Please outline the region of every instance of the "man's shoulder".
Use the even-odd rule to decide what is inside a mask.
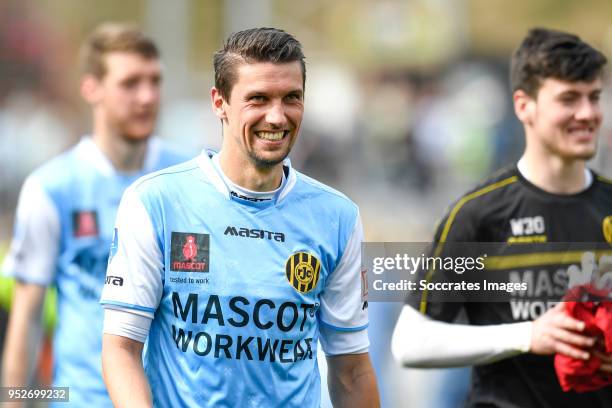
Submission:
[[[75,181],[75,176],[80,172],[76,170],[82,169],[78,162],[76,151],[77,145],[76,145],[43,163],[32,171],[28,177],[35,180],[46,190],[52,191],[61,187],[73,185]]]
[[[506,192],[507,188],[519,181],[519,173],[515,166],[507,166],[495,172],[479,182],[476,186],[466,192],[461,198],[475,199],[480,197],[484,197],[490,194],[498,194]]]
[[[515,197],[514,189],[519,181],[519,173],[515,166],[509,166],[501,169],[487,177],[465,193],[457,200],[453,204],[451,210],[468,209],[475,209],[480,212],[490,207],[497,208]]]
[[[193,159],[158,170],[141,177],[132,184],[131,189],[140,193],[146,193],[170,186],[175,186],[187,180],[190,180],[194,175],[194,171],[198,171],[199,167],[196,159]]]
[[[584,199],[590,204],[602,209],[609,213],[609,209],[612,205],[612,178],[605,176],[593,171],[592,173],[594,177],[594,184],[590,190],[591,194],[584,195]]]
[[[507,214],[507,209],[512,207],[518,197],[516,188],[519,184],[518,170],[513,166],[504,168],[494,173],[479,183],[448,206],[444,216],[436,227],[436,239],[443,241],[449,240],[470,242],[477,240],[479,236],[480,226]]]
[[[300,172],[296,171],[296,185],[293,193],[297,195],[300,199],[305,198],[309,199],[312,205],[319,205],[323,207],[333,207],[353,213],[358,212],[358,206],[349,198],[341,192],[323,183]]]
[[[600,188],[608,193],[612,193],[612,178],[610,178],[593,171],[593,173],[600,186]]]
[[[151,146],[157,153],[156,162],[155,164],[156,168],[161,169],[185,162],[193,158],[193,154],[189,154],[186,150],[182,149],[178,146],[158,137],[151,138]]]

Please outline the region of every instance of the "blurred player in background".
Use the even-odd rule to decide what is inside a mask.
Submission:
[[[76,406],[112,406],[102,379],[101,357],[103,309],[99,305],[117,208],[124,189],[142,175],[183,161],[187,158],[170,150],[158,139],[151,137],[158,114],[162,76],[158,50],[153,41],[132,25],[108,23],[99,26],[90,36],[81,49],[82,78],[81,95],[92,108],[93,124],[92,134],[83,137],[77,145],[33,172],[24,182],[18,203],[13,240],[4,267],[5,273],[17,279],[5,344],[2,376],[4,386],[25,386],[29,384],[31,368],[35,362],[30,352],[40,332],[41,307],[47,286],[56,285],[58,297],[58,321],[53,342],[53,386],[70,386],[70,402]]]
[[[497,173],[481,186],[460,199],[441,222],[435,236],[436,252],[440,253],[445,244],[456,242],[505,242],[523,257],[507,257],[507,268],[499,272],[519,277],[521,281],[534,280],[530,288],[538,298],[552,297],[557,301],[567,288],[568,262],[548,265],[530,243],[547,242],[610,243],[612,234],[606,233],[606,223],[612,213],[612,183],[586,168],[585,162],[595,154],[602,113],[599,102],[602,85],[602,75],[606,57],[574,35],[546,29],[535,29],[530,31],[511,59],[511,78],[515,111],[524,128],[527,148],[516,166]],[[524,302],[518,293],[510,302],[476,303],[428,302],[427,294],[412,292],[396,325],[392,345],[395,358],[407,367],[446,367],[475,364],[468,406],[516,407],[612,407],[612,391],[609,387],[587,393],[563,392],[555,375],[552,356],[558,352],[577,359],[588,360],[593,354],[602,361],[600,370],[612,373],[612,358],[595,351],[595,339],[584,334],[584,323],[567,315],[562,302],[546,310],[542,301]],[[451,324],[462,307],[466,313],[470,325]],[[562,259],[566,254],[558,253],[556,259]],[[513,264],[520,258],[523,265]],[[435,274],[425,278],[436,280]]]
[[[321,340],[329,364],[328,382],[333,403],[339,407],[375,407],[379,405],[375,376],[368,356],[367,313],[361,269],[362,228],[357,206],[340,193],[295,171],[285,159],[297,138],[304,109],[305,62],[300,43],[292,36],[278,29],[262,28],[242,31],[231,35],[214,59],[215,86],[212,90],[212,109],[222,122],[223,142],[220,153],[205,152],[192,161],[141,179],[126,191],[118,212],[117,232],[102,299],[105,309],[103,361],[105,379],[114,402],[119,407],[141,406],[316,407],[320,405],[321,390],[317,359],[317,338]],[[147,343],[143,369],[142,349],[146,339]]]

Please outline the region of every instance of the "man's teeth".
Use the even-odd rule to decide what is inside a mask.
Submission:
[[[265,140],[270,140],[275,141],[280,140],[282,139],[284,135],[284,131],[276,132],[266,132],[260,131],[262,132],[257,132],[257,136]]]
[[[575,134],[579,136],[584,135],[589,135],[591,134],[593,130],[590,128],[578,128],[574,129],[570,129],[570,133]]]

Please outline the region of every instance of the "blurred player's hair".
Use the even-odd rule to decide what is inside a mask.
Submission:
[[[270,28],[253,28],[231,34],[224,44],[223,48],[214,54],[215,85],[224,99],[228,101],[234,84],[237,79],[237,68],[240,64],[265,62],[280,63],[300,62],[304,85],[306,76],[305,58],[299,41],[289,34],[280,29]]]
[[[606,57],[602,53],[583,41],[578,36],[565,32],[541,28],[535,28],[530,30],[520,45],[515,51],[511,60],[510,77],[512,92],[522,90],[530,96],[535,98],[543,79],[552,78],[572,82],[582,81],[590,82],[602,75],[603,68],[607,61]]]
[[[153,40],[145,35],[136,25],[128,23],[107,22],[100,25],[90,34],[82,46],[80,53],[81,74],[90,74],[100,79],[106,75],[107,68],[105,62],[105,56],[110,53],[117,52],[135,53],[147,59],[155,59],[159,58],[159,51]]]

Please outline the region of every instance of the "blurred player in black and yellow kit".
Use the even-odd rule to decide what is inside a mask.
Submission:
[[[411,293],[396,326],[392,345],[394,356],[406,367],[446,367],[474,365],[471,390],[467,405],[482,407],[612,407],[612,391],[610,386],[586,393],[563,392],[555,375],[553,356],[557,353],[584,360],[595,357],[601,360],[601,371],[612,372],[612,357],[595,351],[595,339],[584,334],[584,323],[565,314],[564,303],[557,303],[568,288],[568,270],[584,261],[584,251],[537,252],[543,243],[569,243],[593,250],[612,241],[612,182],[586,168],[585,162],[594,156],[602,115],[599,101],[606,57],[574,35],[546,29],[532,29],[514,54],[511,63],[511,81],[515,111],[525,130],[526,148],[517,165],[501,171],[454,203],[439,225],[435,237],[436,254],[455,242],[503,242],[507,252],[497,257],[497,265],[491,264],[489,273],[506,275],[506,281],[527,282],[527,291],[511,293],[506,302],[430,302],[426,293]],[[461,309],[465,311],[469,324],[452,324]],[[428,280],[437,278],[423,270]]]

